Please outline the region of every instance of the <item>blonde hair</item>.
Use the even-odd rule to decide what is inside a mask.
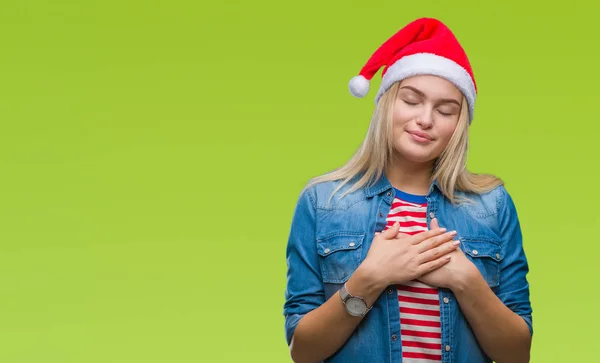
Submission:
[[[375,109],[365,138],[356,152],[346,164],[339,168],[323,175],[314,178],[308,183],[307,188],[318,183],[330,181],[342,181],[334,190],[331,197],[350,181],[360,175],[360,177],[340,198],[363,187],[373,185],[392,164],[394,148],[392,135],[393,129],[392,115],[394,104],[397,98],[400,82],[396,82],[391,88],[382,95]],[[465,97],[463,97],[457,126],[447,145],[436,161],[432,172],[431,181],[437,180],[441,192],[454,204],[468,201],[468,199],[456,197],[456,191],[468,192],[480,194],[491,190],[504,182],[497,177],[489,174],[476,174],[469,172],[466,168],[468,145],[469,115]]]

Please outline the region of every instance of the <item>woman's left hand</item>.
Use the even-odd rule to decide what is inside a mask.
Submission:
[[[422,282],[435,287],[448,288],[452,290],[460,286],[468,286],[469,281],[473,278],[479,277],[480,273],[476,266],[467,258],[460,248],[458,248],[450,253],[450,261],[446,264],[437,269],[430,272],[418,278]],[[431,228],[439,228],[438,221],[434,218],[431,222]]]

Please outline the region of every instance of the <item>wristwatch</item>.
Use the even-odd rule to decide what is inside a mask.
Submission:
[[[355,316],[361,317],[365,316],[367,312],[371,310],[372,307],[367,307],[366,303],[362,297],[354,296],[349,293],[346,288],[346,284],[345,283],[339,291],[341,299],[345,306],[346,310],[350,315]]]

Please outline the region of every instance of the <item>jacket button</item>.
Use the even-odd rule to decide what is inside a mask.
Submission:
[[[392,194],[391,190],[390,192],[389,190],[387,193],[387,196],[391,196]]]
[[[451,348],[448,344],[447,346],[446,344],[445,349],[447,352],[451,350]]]
[[[472,251],[473,255],[478,255],[478,251],[476,250],[474,250]]]
[[[397,339],[397,337],[394,333],[391,338],[392,338],[393,341],[396,341]]]
[[[500,259],[500,255],[498,252],[496,255],[497,260],[498,259]]]
[[[390,288],[387,290],[388,294],[392,294],[393,291],[392,288]]]
[[[444,297],[443,300],[443,302],[447,304],[448,302],[449,304],[449,298],[448,297]]]
[[[379,212],[379,217],[382,218],[383,217],[383,213]]]
[[[435,218],[435,214],[432,212],[431,211],[429,215],[431,219]]]
[[[325,254],[329,253],[330,251],[329,247],[328,249],[327,247],[324,251]]]

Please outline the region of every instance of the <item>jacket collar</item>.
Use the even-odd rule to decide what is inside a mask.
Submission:
[[[393,187],[384,172],[371,186],[364,187],[366,197],[372,197],[372,196],[384,193],[393,189]],[[434,191],[436,189],[441,192],[437,179],[433,181],[430,187],[427,196],[431,195]]]

